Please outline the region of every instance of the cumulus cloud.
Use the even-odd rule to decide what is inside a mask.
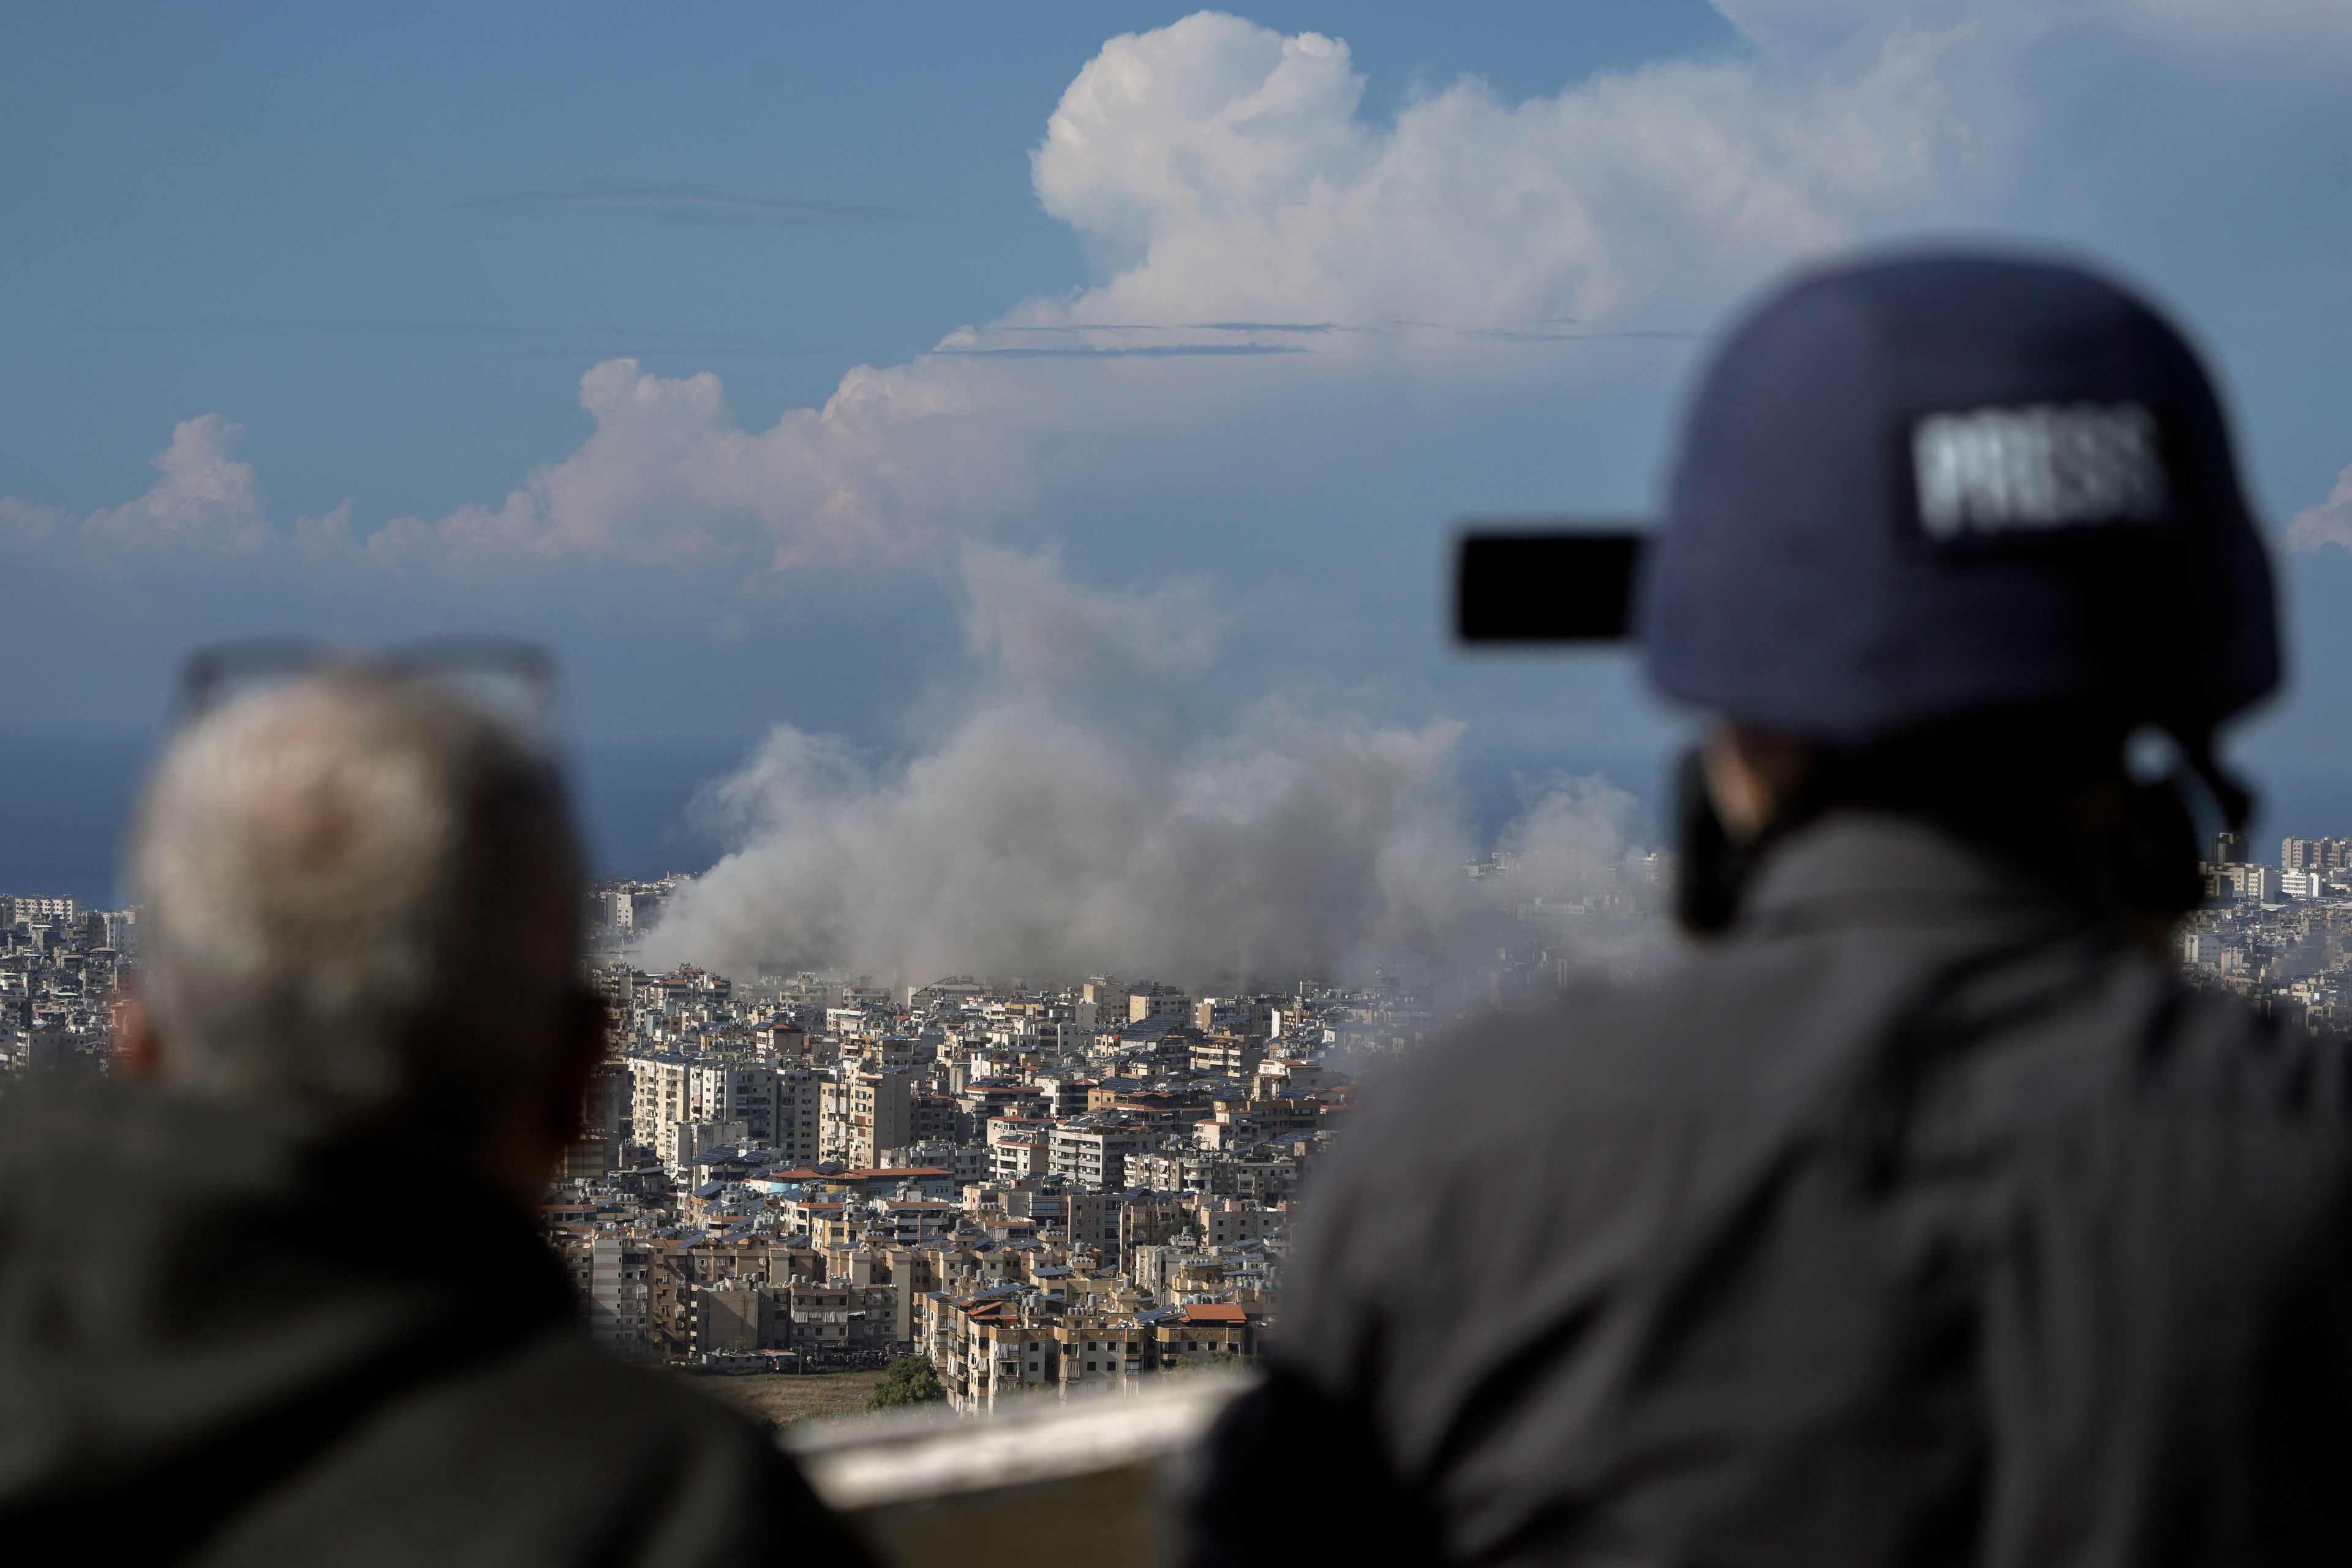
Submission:
[[[1994,183],[2020,117],[1986,63],[1995,30],[1970,23],[1884,26],[1816,58],[1662,64],[1513,105],[1473,79],[1412,102],[1384,126],[1360,113],[1364,85],[1343,42],[1204,13],[1106,44],[1065,92],[1032,159],[1039,200],[1089,245],[1106,280],[1071,298],[1030,301],[990,326],[956,331],[913,364],[854,370],[824,408],[792,410],[763,434],[736,426],[715,375],[664,380],[618,360],[589,372],[581,398],[597,422],[589,442],[494,505],[471,505],[436,521],[402,519],[369,541],[375,556],[478,563],[579,553],[638,564],[740,558],[782,569],[810,559],[930,554],[1023,506],[1040,488],[1039,433],[1180,425],[1184,413],[1360,366],[1366,351],[1507,369],[1533,346],[1632,330],[1669,335],[1714,315],[1730,294],[1806,251],[1925,217],[1965,212]],[[1123,362],[1195,361],[1160,373]]]
[[[496,504],[472,504],[437,521],[400,519],[367,542],[380,560],[446,559],[467,566],[578,553],[638,565],[727,559],[785,569],[809,560],[935,555],[1025,504],[1041,486],[1041,434],[1180,428],[1190,411],[1287,394],[1298,376],[1346,373],[1370,353],[1509,369],[1535,346],[1629,331],[1673,337],[1715,315],[1730,294],[1806,251],[1925,217],[1966,212],[1996,178],[2019,116],[1984,65],[1991,34],[1977,25],[1877,28],[1863,42],[1807,60],[1674,63],[1608,76],[1515,105],[1471,79],[1411,103],[1385,126],[1360,113],[1364,85],[1343,42],[1204,13],[1106,44],[1065,92],[1032,159],[1039,200],[1088,244],[1106,279],[1071,298],[1031,301],[988,327],[959,330],[909,365],[854,369],[823,408],[792,410],[761,434],[738,426],[713,374],[665,380],[624,359],[597,365],[582,384],[594,435]]]
[[[1843,38],[1842,47],[1803,58],[1664,62],[1514,104],[1471,79],[1410,103],[1385,127],[1360,116],[1363,82],[1344,43],[1312,33],[1288,37],[1213,12],[1108,41],[1066,92],[1031,160],[1040,201],[1086,239],[1110,277],[1073,301],[1038,301],[1013,322],[1338,321],[1397,328],[1396,342],[1427,344],[1404,324],[1475,327],[1572,318],[1580,324],[1680,324],[1712,317],[1728,294],[1799,255],[1864,234],[1973,211],[1995,185],[2023,118],[1995,68],[2019,29],[2000,18],[1941,22],[1896,12],[1894,25],[1839,23],[1832,7],[1781,5]]]
[[[976,365],[933,364],[851,371],[823,408],[790,410],[766,432],[746,432],[734,419],[715,374],[668,379],[645,372],[634,358],[599,363],[582,378],[581,401],[595,428],[577,450],[536,470],[498,504],[468,503],[435,521],[403,516],[365,533],[353,527],[350,504],[282,531],[269,524],[252,467],[228,455],[241,428],[213,414],[177,426],[172,446],[153,460],[165,477],[136,502],[79,517],[16,498],[0,498],[0,535],[27,543],[75,539],[120,557],[168,543],[241,553],[293,546],[311,555],[477,574],[570,556],[634,566],[699,567],[720,564],[778,572],[813,562],[888,562],[914,556],[1011,512],[1031,495],[1031,470],[1014,434],[1034,426],[1021,382]]]
[[[874,765],[836,741],[781,726],[708,801],[737,847],[680,894],[647,944],[652,963],[690,960],[740,973],[761,963],[865,971],[918,982],[957,972],[1073,976],[1105,970],[1206,984],[1351,973],[1379,963],[1451,963],[1509,936],[1521,902],[1622,899],[1642,885],[1632,799],[1597,780],[1538,793],[1504,839],[1526,871],[1506,884],[1465,874],[1475,846],[1454,785],[1455,724],[1381,725],[1265,695],[1219,722],[1188,719],[1184,690],[1214,653],[1198,588],[1117,595],[1074,584],[1053,560],[978,550],[965,565],[966,631],[982,685],[955,724],[902,764]]]
[[[296,531],[314,552],[357,552],[380,563],[487,573],[566,556],[622,563],[782,570],[820,560],[943,558],[1038,493],[1047,440],[1104,431],[1162,440],[1195,412],[1294,396],[1300,377],[1350,373],[1373,356],[1462,374],[1516,374],[1536,355],[1590,336],[1681,336],[1713,321],[1731,295],[1808,251],[1920,221],[1967,216],[1995,188],[2023,118],[2000,68],[2018,32],[2000,11],[1948,18],[1912,6],[1857,21],[1824,1],[1745,0],[1733,10],[1759,38],[1790,34],[1794,14],[1812,14],[1821,47],[1608,74],[1517,103],[1469,79],[1411,101],[1387,124],[1362,114],[1363,81],[1344,42],[1208,12],[1108,42],[1064,93],[1032,158],[1036,195],[1096,255],[1103,280],[1074,296],[1029,301],[989,326],[957,330],[910,364],[852,369],[823,407],[792,409],[763,432],[740,426],[714,374],[663,378],[619,358],[588,371],[580,392],[595,430],[577,450],[534,471],[503,499],[356,531],[346,518]],[[739,222],[808,214],[696,188],[632,186],[525,194],[507,203]],[[175,491],[143,527],[249,550],[260,513],[227,500],[188,528]],[[13,502],[20,534],[47,526]]]
[[[243,428],[212,414],[177,424],[170,445],[150,460],[161,476],[142,496],[124,505],[77,516],[61,509],[0,496],[0,535],[35,543],[52,542],[110,556],[193,551],[251,553],[275,539],[252,466],[231,456]]]
[[[2352,550],[2352,466],[2342,470],[2326,499],[2296,513],[2291,522],[2286,536],[2287,546],[2293,551],[2313,551],[2331,543]]]
[[[367,552],[386,563],[440,560],[476,568],[573,554],[634,565],[698,565],[723,560],[781,571],[810,561],[894,559],[993,520],[1027,499],[1031,480],[1024,458],[1003,437],[1023,425],[1026,404],[1018,384],[972,366],[936,365],[852,370],[823,408],[789,410],[764,433],[745,432],[728,409],[719,378],[709,372],[673,380],[644,372],[633,358],[600,363],[584,375],[580,396],[596,428],[577,451],[536,471],[497,506],[471,503],[435,521],[399,518],[367,539]]]
[[[314,554],[483,574],[569,556],[645,566],[782,571],[826,561],[942,561],[1049,489],[1065,457],[1107,439],[1179,442],[1189,423],[1251,402],[1291,409],[1304,383],[1391,365],[1407,374],[1509,377],[1540,363],[1573,380],[1575,345],[1594,338],[1676,340],[1716,323],[1728,300],[1800,258],[1860,239],[1997,214],[2035,116],[2022,64],[2034,39],[2063,24],[2200,43],[2326,47],[2352,38],[2352,9],[2332,0],[2106,0],[2074,8],[2019,0],[1717,0],[1754,49],[1725,58],[1661,61],[1514,102],[1471,78],[1412,98],[1385,122],[1364,114],[1365,81],[1341,39],[1278,32],[1212,11],[1108,41],[1068,85],[1031,155],[1037,199],[1087,245],[1100,274],[1093,287],[1020,304],[991,324],[956,329],[911,363],[852,369],[823,406],[791,409],[763,431],[739,426],[715,374],[656,377],[628,358],[597,363],[580,386],[595,429],[578,449],[533,471],[502,499],[360,530],[348,512],[296,525],[285,537]],[[236,426],[209,415],[181,426],[147,497],[83,519],[20,500],[0,500],[0,527],[17,539],[79,538],[122,552],[157,542],[245,552],[272,544],[250,468],[226,456]],[[695,222],[844,221],[888,216],[664,184],[527,192],[487,200],[502,207],[604,211]]]

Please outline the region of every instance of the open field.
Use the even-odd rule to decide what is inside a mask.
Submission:
[[[863,1412],[881,1373],[877,1369],[814,1373],[806,1375],[767,1373],[730,1375],[685,1371],[675,1373],[705,1396],[717,1398],[778,1429],[803,1420]]]

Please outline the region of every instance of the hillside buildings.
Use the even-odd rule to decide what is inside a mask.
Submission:
[[[600,1341],[634,1353],[741,1364],[842,1365],[913,1352],[931,1359],[959,1408],[984,1410],[1009,1393],[1125,1385],[1178,1365],[1255,1357],[1276,1328],[1281,1271],[1295,1208],[1349,1104],[1349,1061],[1420,1040],[1430,1012],[1394,981],[1360,994],[1306,982],[1255,995],[1196,995],[1165,984],[1097,976],[1061,986],[957,976],[893,992],[857,976],[650,974],[627,963],[613,889],[591,912],[606,922],[593,980],[610,1005],[609,1057],[590,1089],[587,1136],[543,1214],[583,1289],[584,1321]]]
[[[102,1062],[109,1053],[121,986],[135,967],[137,952],[136,910],[86,910],[78,898],[0,895],[0,1072],[68,1061]]]
[[[2177,940],[2186,973],[2199,984],[2231,992],[2291,1027],[2338,1034],[2352,1030],[2352,838],[2284,838],[2275,865],[2252,861],[2242,837],[2225,834],[2218,837],[2212,858],[2200,868],[2208,903],[2184,923]]]
[[[1162,982],[1101,975],[1059,984],[954,975],[908,988],[814,973],[649,973],[630,962],[629,931],[669,888],[622,883],[600,889],[589,912],[600,924],[588,977],[608,1004],[607,1055],[587,1086],[584,1125],[541,1215],[578,1289],[587,1331],[617,1352],[725,1365],[842,1366],[915,1352],[931,1361],[958,1409],[985,1412],[1009,1397],[1124,1388],[1184,1366],[1255,1358],[1279,1338],[1282,1278],[1299,1208],[1349,1115],[1354,1072],[1367,1061],[1415,1047],[1461,1007],[1558,983],[1562,946],[1609,909],[1529,904],[1528,940],[1442,1008],[1398,975],[1354,990],[1305,978],[1263,992],[1193,994]],[[2196,983],[2231,991],[2294,1028],[2352,1028],[2352,839],[2285,840],[2273,864],[2226,840],[2201,869],[2209,900],[2179,930],[2179,959]],[[22,1072],[50,1063],[106,1063],[116,998],[137,968],[137,911],[88,911],[68,898],[0,898],[0,1068]],[[1475,873],[1509,881],[1513,868],[1493,861]]]

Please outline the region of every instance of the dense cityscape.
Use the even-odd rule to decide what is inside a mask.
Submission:
[[[1282,992],[1196,995],[1152,982],[1095,976],[1071,985],[958,976],[904,989],[805,973],[723,977],[688,968],[653,976],[629,964],[625,944],[675,884],[611,884],[596,890],[591,925],[604,949],[591,973],[609,1004],[614,1049],[589,1092],[588,1130],[546,1215],[581,1289],[591,1333],[614,1348],[722,1366],[835,1367],[919,1355],[955,1409],[989,1409],[1013,1394],[1129,1386],[1166,1371],[1255,1359],[1276,1318],[1283,1259],[1298,1195],[1348,1112],[1350,1063],[1412,1048],[1432,1026],[1428,1008],[1394,981],[1355,991],[1300,981]]]
[[[592,1078],[580,1138],[541,1210],[545,1234],[568,1265],[591,1336],[615,1352],[718,1373],[921,1368],[916,1396],[976,1414],[1022,1396],[1131,1390],[1151,1377],[1256,1358],[1279,1332],[1283,1266],[1302,1197],[1346,1123],[1358,1075],[1479,1005],[1552,984],[1572,970],[1579,923],[1647,918],[1622,907],[1522,906],[1523,946],[1499,950],[1472,984],[1444,992],[1390,974],[1356,988],[1303,976],[1279,988],[1203,994],[1146,979],[1097,975],[1072,982],[958,975],[912,986],[803,972],[724,976],[688,966],[653,974],[635,963],[636,942],[686,879],[598,884],[590,898],[588,978],[608,1005],[609,1050]],[[2336,1032],[2352,1023],[2352,839],[2285,839],[2269,863],[2225,834],[2202,868],[2207,901],[2179,927],[2179,957],[2192,981],[2237,994],[2288,1028]],[[72,897],[0,897],[0,1060],[10,1073],[75,1063],[106,1068],[118,1000],[137,972],[138,911],[87,910]],[[1500,857],[1465,868],[1475,879],[1510,877]]]

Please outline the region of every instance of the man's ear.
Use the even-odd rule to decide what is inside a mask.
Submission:
[[[152,1078],[159,1071],[161,1052],[151,1013],[142,992],[131,990],[121,1005],[116,1040],[117,1058],[127,1076],[136,1079]]]
[[[581,1136],[586,1081],[604,1054],[608,1009],[603,996],[583,987],[573,994],[564,1010],[551,1062],[543,1112],[547,1133],[558,1150],[566,1146]]]

